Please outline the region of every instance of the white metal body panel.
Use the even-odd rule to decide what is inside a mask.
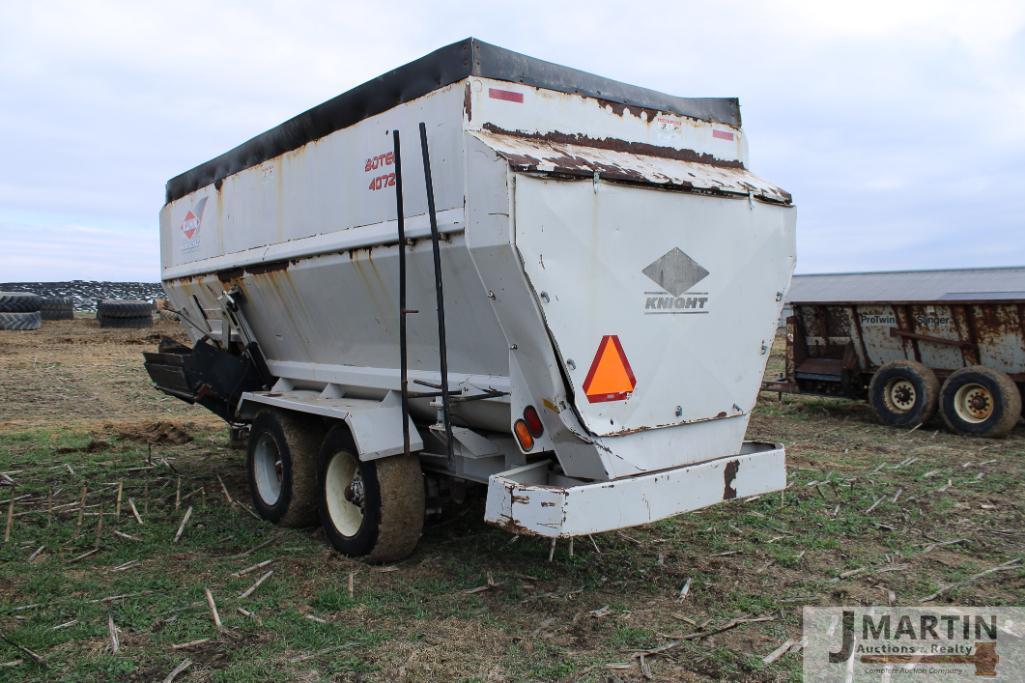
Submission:
[[[779,306],[794,265],[794,221],[792,209],[763,203],[609,184],[521,176],[516,183],[516,245],[568,375],[576,388],[575,407],[591,433],[613,436],[638,430],[748,415],[755,402],[779,313]],[[636,387],[626,400],[591,402],[583,390],[584,380],[605,335],[617,335],[636,378]],[[642,271],[677,248],[708,272],[689,288],[668,292]],[[721,456],[739,447],[739,441],[725,446]]]
[[[746,443],[740,454],[686,466],[604,482],[566,486],[552,483],[543,462],[492,475],[489,484],[485,514],[485,521],[514,532],[549,537],[566,537],[595,533],[648,523],[736,498],[744,498],[786,488],[785,452],[781,445]]]
[[[462,207],[464,192],[461,148],[463,129],[460,115],[464,93],[463,84],[453,84],[274,158],[225,178],[219,187],[212,184],[166,205],[161,212],[162,234],[161,249],[164,278],[181,276],[183,264],[194,263],[191,273],[210,272],[215,264],[201,262],[228,254],[244,254],[250,250],[396,219],[391,129],[397,127],[408,132],[407,153],[410,157],[404,169],[406,214],[410,217],[427,213],[423,174],[413,137],[418,121],[430,121],[435,199],[438,211]],[[200,217],[197,233],[187,234],[189,211]],[[246,264],[247,259],[234,259],[233,268]]]

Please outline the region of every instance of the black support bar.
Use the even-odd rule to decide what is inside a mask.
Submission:
[[[443,288],[440,249],[440,239],[437,220],[426,127],[425,122],[420,122],[419,127],[432,241],[437,305],[440,372],[441,376],[441,395],[446,443],[449,460],[453,460],[454,448],[450,417],[450,400],[448,378],[447,355]]]
[[[400,146],[400,135],[398,130],[393,130],[393,136],[395,176],[396,180],[396,197],[398,236],[399,298],[400,376],[404,455],[410,455],[409,407],[408,403],[408,366],[406,316],[409,312],[406,305],[406,275],[404,211],[402,185],[402,172]]]

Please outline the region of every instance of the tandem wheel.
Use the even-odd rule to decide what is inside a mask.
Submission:
[[[424,479],[417,456],[398,455],[361,462],[347,428],[337,425],[327,433],[320,450],[319,492],[320,516],[325,535],[335,549],[348,556],[363,558],[371,562],[390,562],[402,559],[413,553],[422,531],[425,514]]]
[[[286,527],[302,527],[315,525],[317,518],[317,458],[322,430],[318,422],[305,416],[274,410],[263,410],[253,420],[249,435],[246,462],[246,472],[254,508],[262,518]]]
[[[940,410],[943,420],[951,430],[960,434],[995,437],[1004,436],[1014,428],[1022,414],[1022,397],[1015,383],[1005,373],[982,366],[970,366],[959,370],[950,375],[944,383],[940,392]]]

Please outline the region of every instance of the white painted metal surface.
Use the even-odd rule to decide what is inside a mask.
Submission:
[[[516,245],[567,374],[576,387],[582,387],[604,335],[617,335],[636,378],[636,387],[625,400],[593,402],[582,390],[575,393],[575,406],[589,432],[606,436],[653,428],[745,416],[752,410],[776,324],[777,302],[786,288],[794,262],[793,212],[775,205],[607,183],[578,182],[523,176],[516,182]],[[697,269],[688,279],[660,285],[645,271],[668,254]],[[675,266],[672,262],[657,267],[666,277]],[[739,449],[739,439],[728,448]]]
[[[161,249],[164,280],[184,272],[210,272],[224,266],[210,259],[267,247],[376,224],[395,219],[393,161],[387,162],[392,146],[388,130],[399,125],[407,131],[412,144],[418,120],[431,121],[431,142],[439,153],[432,160],[437,209],[442,211],[462,206],[464,169],[461,155],[452,154],[461,147],[463,88],[461,84],[445,87],[407,104],[388,111],[224,179],[219,188],[212,184],[166,205],[161,212]],[[405,209],[411,217],[427,213],[422,168],[414,162],[404,169],[408,192]],[[190,237],[185,230],[193,225],[186,220],[190,212],[198,218],[198,231]],[[230,267],[241,265],[243,260],[235,260]],[[381,233],[377,243],[388,240]],[[302,252],[303,257],[311,253],[308,248]]]
[[[485,515],[485,521],[515,532],[550,537],[563,537],[595,533],[652,522],[685,512],[700,509],[726,500],[748,497],[786,488],[785,450],[778,444],[746,443],[738,455],[672,469],[599,483],[568,485],[556,484],[542,462],[493,475],[489,486]]]

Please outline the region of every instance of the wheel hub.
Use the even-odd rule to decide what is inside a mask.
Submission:
[[[276,505],[281,496],[284,476],[282,458],[274,441],[268,434],[262,434],[259,439],[254,452],[253,463],[254,475],[257,493],[263,502],[270,506]]]
[[[994,403],[992,395],[987,388],[979,384],[967,384],[958,390],[955,395],[954,406],[958,416],[969,422],[976,423],[983,422],[993,415]]]
[[[359,470],[356,457],[346,452],[340,452],[332,456],[326,469],[324,494],[327,510],[331,523],[338,532],[345,536],[356,536],[363,522],[365,499],[365,488]]]
[[[361,508],[364,506],[364,489],[362,479],[357,476],[345,489],[344,494],[345,500]]]
[[[915,406],[917,399],[917,393],[913,383],[905,379],[896,379],[891,381],[887,388],[887,398],[891,408],[897,412],[908,412]]]

